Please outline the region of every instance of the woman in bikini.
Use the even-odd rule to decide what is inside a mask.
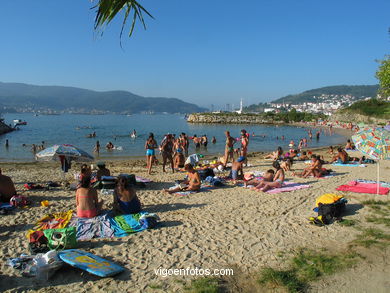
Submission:
[[[125,176],[119,176],[116,187],[114,191],[113,198],[114,198],[113,207],[116,212],[122,214],[130,214],[139,213],[141,210],[141,204],[137,196],[135,191],[129,183]]]
[[[84,176],[81,180],[80,187],[76,191],[76,198],[77,216],[81,218],[92,218],[98,215],[102,209],[103,201],[99,201],[98,198],[97,191],[90,186],[90,176]]]
[[[157,143],[155,139],[154,138],[154,134],[152,133],[150,133],[148,138],[145,144],[146,154],[146,161],[148,170],[148,174],[151,174],[151,170],[153,162],[155,159],[155,148],[157,148]]]
[[[228,163],[230,157],[234,162],[234,148],[233,146],[235,142],[235,140],[234,138],[230,136],[230,132],[228,131],[225,132],[226,138],[225,154],[224,159],[224,166],[225,168],[227,163]]]

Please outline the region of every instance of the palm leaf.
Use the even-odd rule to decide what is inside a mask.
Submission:
[[[153,17],[138,1],[134,0],[98,0],[98,3],[92,8],[97,8],[95,20],[95,30],[101,29],[106,25],[107,25],[116,17],[119,12],[124,11],[124,16],[121,29],[120,36],[122,36],[124,30],[129,16],[132,12],[132,23],[130,27],[129,33],[129,37],[132,36],[137,21],[140,21],[146,30],[146,24],[143,15],[144,13],[150,17],[153,18]]]

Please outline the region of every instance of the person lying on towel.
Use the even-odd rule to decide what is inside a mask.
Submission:
[[[114,211],[120,214],[130,214],[139,213],[141,210],[141,203],[137,196],[135,191],[131,184],[130,184],[128,179],[124,176],[120,176],[117,181],[116,187],[114,191],[113,198],[114,202],[113,203]]]
[[[183,182],[178,186],[172,189],[164,189],[164,192],[171,193],[169,194],[174,193],[180,191],[199,191],[201,186],[201,180],[198,172],[193,168],[192,164],[186,164],[184,167],[185,171],[187,171],[187,173],[188,179]]]

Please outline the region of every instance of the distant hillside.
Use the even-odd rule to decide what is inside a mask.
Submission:
[[[356,85],[352,86],[348,85],[341,85],[339,86],[331,86],[314,89],[303,92],[299,94],[285,96],[272,102],[277,103],[292,103],[297,104],[307,102],[315,102],[316,100],[313,96],[317,97],[323,95],[349,95],[357,97],[355,98],[370,97],[376,97],[380,85]]]
[[[100,111],[120,113],[137,113],[146,111],[176,113],[184,113],[201,112],[206,109],[197,106],[175,98],[153,97],[144,97],[125,91],[111,91],[101,92],[72,87],[54,86],[40,86],[17,83],[4,83],[0,82],[0,106],[8,108],[14,108],[18,110],[25,109],[39,110],[40,109],[51,109],[57,111],[78,111],[82,110],[86,112],[95,110]]]

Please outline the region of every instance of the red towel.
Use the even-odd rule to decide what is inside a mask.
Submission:
[[[348,183],[351,185],[343,185],[339,186],[336,190],[343,191],[348,191],[358,193],[378,194],[377,193],[377,183],[362,183],[354,181]],[[379,189],[379,194],[384,195],[388,194],[390,189],[385,187],[380,186]]]

